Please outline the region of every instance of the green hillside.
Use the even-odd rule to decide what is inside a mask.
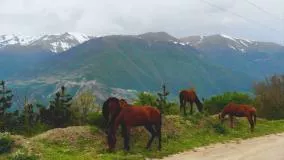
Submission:
[[[199,92],[203,96],[215,94],[226,91],[238,90],[245,91],[250,87],[252,80],[249,76],[239,72],[233,72],[217,65],[214,65],[200,58],[197,50],[189,46],[167,42],[146,40],[133,36],[109,36],[91,40],[63,53],[39,67],[37,72],[42,77],[51,77],[78,80],[86,79],[87,80],[96,80],[111,87],[117,87],[126,89],[145,90],[151,91],[158,90],[162,83],[165,82],[173,93],[177,94],[180,89],[191,87],[195,87]]]

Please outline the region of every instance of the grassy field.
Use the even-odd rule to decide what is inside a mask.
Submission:
[[[246,119],[236,119],[236,127],[233,129],[228,128],[228,120],[225,124],[221,125],[216,117],[207,117],[197,114],[196,115],[187,117],[181,117],[176,115],[168,116],[163,119],[162,150],[160,151],[157,150],[157,139],[153,142],[151,150],[146,150],[145,147],[149,136],[142,126],[132,130],[130,152],[124,152],[120,132],[118,132],[118,141],[116,151],[110,154],[107,150],[106,138],[103,132],[94,126],[77,126],[60,129],[54,129],[33,137],[28,138],[16,135],[11,136],[15,142],[14,146],[11,153],[0,155],[0,160],[9,159],[12,155],[24,153],[34,155],[35,155],[41,159],[46,160],[52,159],[67,160],[72,159],[76,160],[101,159],[133,159],[158,158],[209,144],[234,140],[243,139],[270,134],[281,132],[284,132],[284,120],[270,121],[258,119],[255,132],[251,133]]]

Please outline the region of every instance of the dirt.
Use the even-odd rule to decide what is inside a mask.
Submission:
[[[163,160],[269,160],[267,159],[276,160],[284,160],[284,153],[283,149],[284,143],[284,133],[276,134],[259,137],[246,140],[240,140],[233,142],[222,144],[216,144],[204,147],[199,148],[186,152],[178,154],[163,158]]]

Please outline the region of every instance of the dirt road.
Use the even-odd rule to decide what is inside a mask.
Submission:
[[[223,144],[216,144],[205,147],[195,149],[195,150],[182,153],[174,155],[164,158],[164,160],[284,160],[284,133],[280,133],[282,134],[277,134],[245,140],[240,140],[240,141]]]

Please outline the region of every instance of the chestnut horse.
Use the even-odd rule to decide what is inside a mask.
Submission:
[[[139,126],[143,126],[150,132],[151,136],[151,137],[148,142],[146,148],[149,149],[151,145],[154,138],[158,137],[159,141],[158,148],[160,151],[161,147],[161,114],[159,110],[150,106],[135,106],[129,105],[126,101],[122,100],[120,100],[120,104],[122,108],[119,114],[116,118],[114,124],[109,128],[108,139],[109,150],[113,150],[115,148],[116,140],[116,132],[120,123],[121,124],[125,127],[122,128],[123,132],[124,144],[124,149],[128,151],[130,149],[129,147],[130,131],[132,127]]]
[[[230,103],[226,105],[223,110],[219,115],[219,119],[220,117],[222,124],[224,120],[224,117],[227,115],[229,115],[230,121],[230,125],[232,129],[233,127],[233,116],[240,117],[247,117],[247,118],[249,122],[251,127],[251,129],[252,133],[256,124],[256,110],[253,106],[244,104],[240,104]]]
[[[190,110],[190,114],[194,113],[193,112],[193,103],[195,103],[197,107],[199,112],[202,112],[203,108],[203,104],[200,101],[194,89],[189,89],[191,90],[183,90],[179,93],[180,103],[180,112],[182,112],[182,107],[184,111],[184,115],[186,115],[186,103],[189,102],[190,104],[191,109]]]

